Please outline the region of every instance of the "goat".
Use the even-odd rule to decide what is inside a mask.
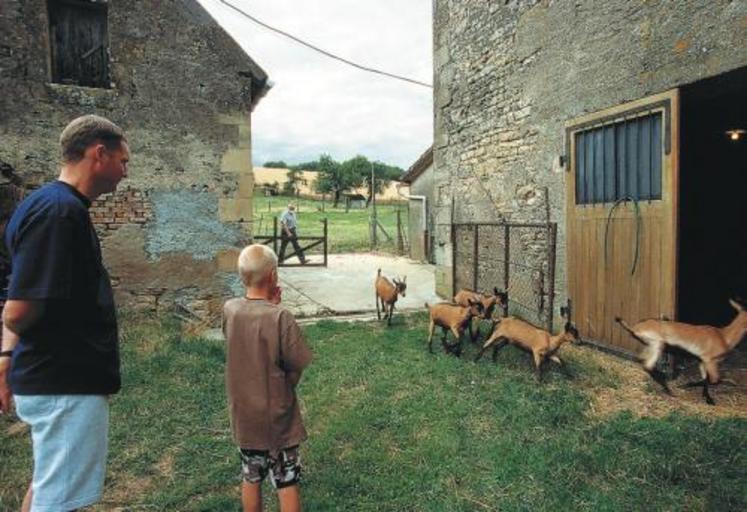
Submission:
[[[524,321],[514,317],[508,317],[502,319],[495,327],[491,335],[485,342],[475,359],[475,363],[481,358],[484,351],[491,347],[493,348],[493,362],[497,360],[497,351],[508,343],[513,344],[525,350],[532,352],[538,381],[542,381],[542,367],[548,358],[565,369],[564,363],[556,354],[560,347],[567,342],[578,342],[579,334],[575,326],[570,322],[566,322],[563,332],[553,335]]]
[[[386,277],[381,275],[381,270],[379,267],[375,283],[375,295],[377,314],[378,319],[381,320],[380,303],[387,321],[387,325],[391,325],[391,321],[394,307],[399,295],[406,297],[406,276],[401,280],[394,278],[391,283]]]
[[[432,345],[432,339],[436,325],[442,327],[442,345],[445,351],[451,351],[458,357],[461,353],[461,340],[462,334],[466,326],[471,322],[472,318],[482,315],[483,311],[482,303],[474,300],[468,299],[468,306],[466,307],[450,303],[439,303],[432,306],[425,302],[425,306],[429,311],[430,320],[428,344],[429,352],[433,354]],[[451,331],[455,337],[455,343],[450,349],[446,342],[446,338],[449,331]]]
[[[704,398],[709,405],[716,404],[709,392],[709,384],[716,385],[721,382],[717,364],[732,350],[737,346],[747,332],[747,313],[745,307],[733,300],[729,300],[730,305],[737,311],[737,315],[727,326],[719,328],[706,325],[695,325],[679,322],[650,319],[641,321],[632,326],[617,316],[615,320],[638,341],[645,345],[644,355],[641,359],[644,370],[671,395],[671,391],[668,386],[664,374],[655,368],[657,361],[667,346],[678,347],[695,356],[700,360],[700,369],[702,380],[685,384],[684,387],[694,387],[702,385]]]
[[[508,301],[508,296],[506,292],[501,292],[494,286],[492,295],[481,294],[471,290],[463,289],[458,292],[454,297],[454,303],[458,304],[464,307],[468,307],[468,301],[472,300],[481,302],[484,308],[481,317],[478,317],[477,325],[474,334],[472,322],[468,324],[470,338],[473,343],[479,338],[480,330],[480,320],[492,320],[495,307],[497,305],[504,309]],[[494,323],[491,328],[492,331]]]

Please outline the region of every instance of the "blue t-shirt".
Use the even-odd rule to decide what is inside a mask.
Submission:
[[[120,390],[120,369],[117,324],[112,291],[108,274],[103,265],[99,241],[88,212],[90,201],[73,187],[61,181],[55,181],[38,189],[19,204],[6,227],[5,240],[10,258],[10,274],[7,299],[44,301],[44,314],[21,338],[14,351],[9,384],[14,394],[21,395],[60,394],[112,394]]]

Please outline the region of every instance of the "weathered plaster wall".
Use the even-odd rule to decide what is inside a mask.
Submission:
[[[528,0],[434,0],[434,67],[435,137],[434,148],[437,242],[450,257],[450,219],[453,198],[455,222],[486,221],[544,221],[548,218],[559,223],[556,306],[565,298],[565,173],[557,158],[565,152],[564,124],[575,117],[747,65],[747,3],[724,0],[645,1],[641,0],[576,1]],[[439,264],[438,293],[450,293],[450,261]]]
[[[122,296],[141,296],[168,283],[168,290],[151,296],[151,301],[194,288],[189,269],[197,265],[201,276],[217,270],[219,257],[225,250],[249,239],[252,213],[251,129],[252,87],[267,77],[194,0],[120,0],[109,3],[109,44],[111,60],[111,89],[98,89],[50,83],[47,9],[45,0],[5,0],[0,3],[0,159],[10,165],[29,189],[55,177],[58,172],[58,136],[68,121],[81,114],[94,113],[111,118],[126,131],[132,152],[129,174],[114,197],[102,197],[93,210],[102,236],[108,265]],[[217,293],[226,292],[226,286],[209,286]],[[166,280],[156,269],[171,273]]]

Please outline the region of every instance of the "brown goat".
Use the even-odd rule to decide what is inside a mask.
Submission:
[[[448,303],[441,303],[430,306],[427,302],[425,306],[429,311],[430,319],[428,343],[429,352],[432,353],[432,339],[436,325],[442,327],[442,345],[445,351],[454,353],[458,357],[461,353],[461,338],[465,328],[471,321],[473,317],[482,316],[483,307],[479,301],[468,299],[468,306],[464,307],[456,304]],[[446,338],[449,331],[452,332],[455,338],[455,342],[450,348],[446,342]]]
[[[493,315],[496,305],[503,309],[507,306],[508,296],[506,292],[501,292],[494,286],[492,295],[483,294],[471,290],[465,289],[460,290],[454,297],[454,303],[458,304],[466,308],[469,304],[469,300],[482,302],[483,308],[483,312],[481,316],[477,318],[474,334],[473,333],[473,321],[468,324],[470,339],[473,343],[479,338],[481,320],[493,320]],[[493,322],[490,327],[491,332],[495,325]]]
[[[744,306],[730,299],[730,304],[736,309],[737,314],[730,324],[721,328],[705,325],[694,325],[678,322],[651,319],[642,321],[632,326],[617,316],[616,321],[637,340],[646,346],[642,361],[644,369],[662,386],[667,393],[671,394],[664,375],[655,368],[657,361],[667,346],[678,347],[697,357],[700,361],[700,369],[702,380],[686,384],[685,387],[703,386],[703,396],[709,405],[716,404],[709,393],[709,384],[716,385],[721,381],[717,364],[732,350],[738,345],[747,332],[747,312]]]
[[[375,282],[375,295],[377,314],[378,319],[381,320],[380,303],[387,320],[387,325],[391,325],[391,321],[393,313],[394,306],[399,296],[405,297],[406,287],[406,275],[402,280],[394,279],[390,282],[387,278],[381,275],[381,269],[378,269],[377,276]]]
[[[557,335],[553,335],[522,320],[512,317],[506,317],[499,322],[490,336],[483,345],[475,359],[476,363],[488,348],[493,347],[493,361],[497,359],[497,351],[508,343],[513,344],[527,351],[532,352],[536,371],[537,379],[542,381],[542,367],[548,358],[564,368],[564,364],[556,354],[560,347],[566,342],[577,342],[580,334],[572,323],[566,322],[563,332]]]

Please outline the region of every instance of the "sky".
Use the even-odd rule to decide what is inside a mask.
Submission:
[[[358,154],[406,169],[433,143],[433,102],[432,89],[363,71],[326,57],[256,24],[215,0],[198,0],[268,75],[274,85],[252,113],[253,164],[258,167],[270,160],[282,160],[290,164],[317,159],[322,152],[330,155],[341,162]],[[362,65],[432,84],[432,33],[431,0],[227,0],[260,20],[325,50]]]

